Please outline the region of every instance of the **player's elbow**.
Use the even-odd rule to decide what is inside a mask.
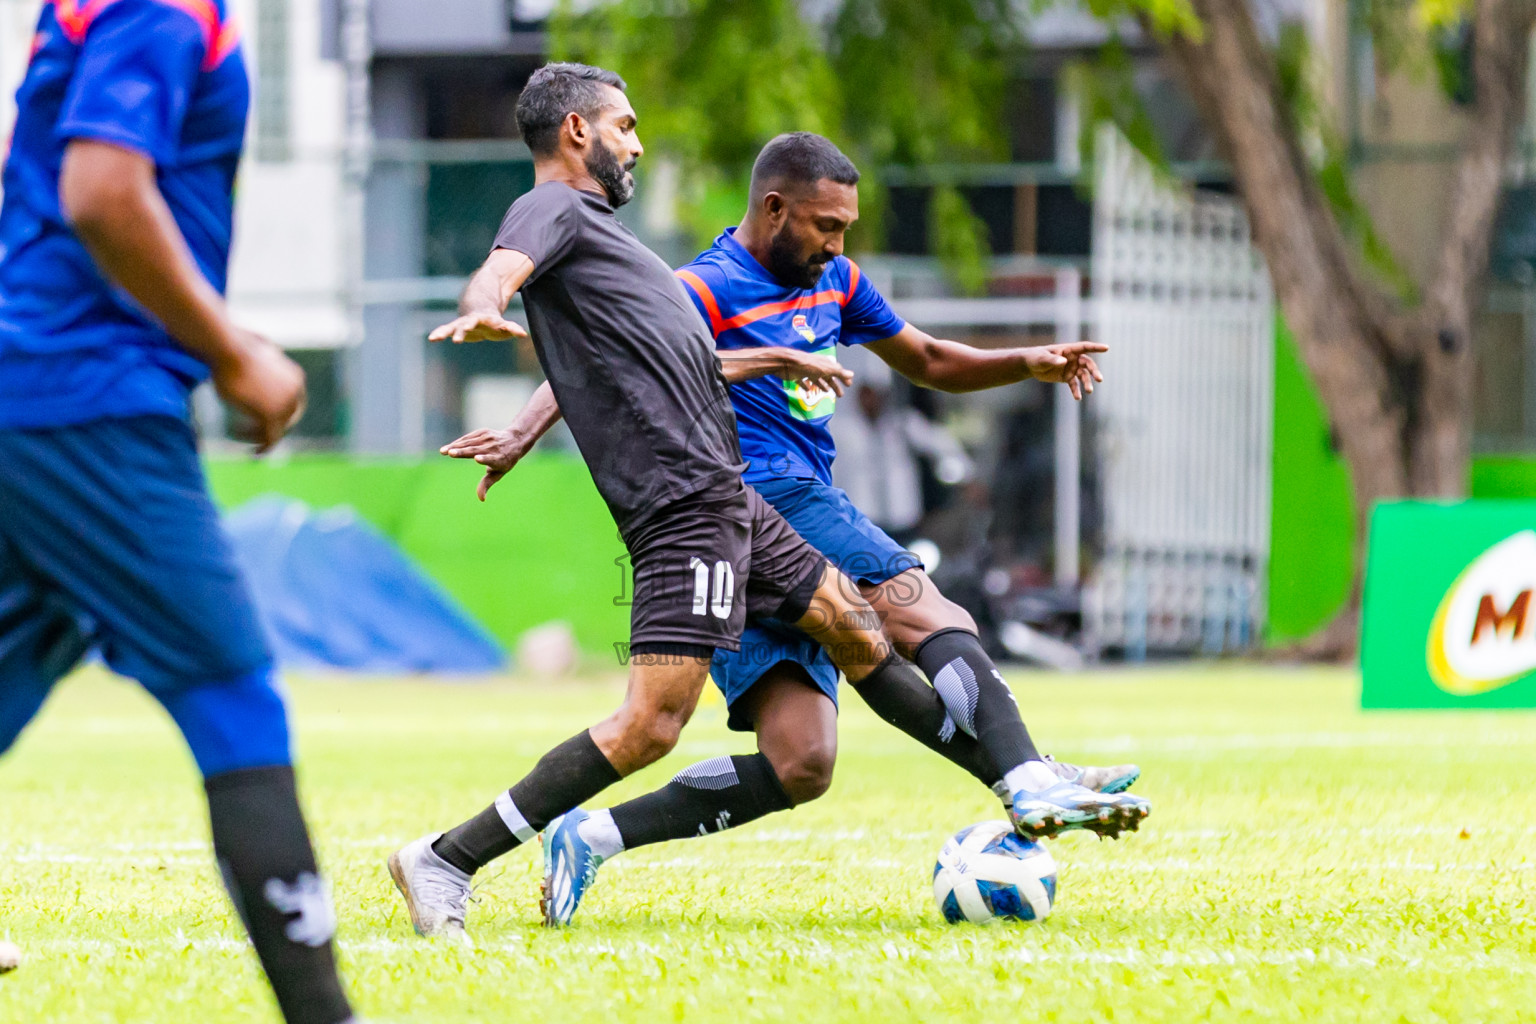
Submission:
[[[75,141],[67,147],[60,172],[59,197],[61,212],[76,232],[88,240],[108,236],[123,216],[142,202],[144,189],[153,186],[153,165],[145,156],[111,145],[86,141]]]
[[[937,340],[929,340],[922,344],[910,372],[903,374],[913,383],[921,387],[948,393],[958,393],[966,390],[954,375],[952,361],[942,345]]]

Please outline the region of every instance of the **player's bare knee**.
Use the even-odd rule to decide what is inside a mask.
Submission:
[[[687,716],[646,704],[626,703],[609,719],[594,729],[594,737],[604,751],[626,775],[666,756],[675,746]]]
[[[825,794],[831,785],[836,756],[834,747],[820,744],[811,744],[797,751],[791,756],[782,758],[774,765],[776,774],[793,804],[798,805],[814,800]]]
[[[677,744],[687,717],[668,713],[658,713],[639,722],[631,734],[640,757],[647,763],[659,760],[671,752]]]
[[[962,629],[973,633],[977,631],[975,620],[965,609],[940,593],[926,574],[919,570],[910,570],[880,584],[865,585],[863,592],[878,613],[885,633],[895,644],[900,653],[909,657],[914,647],[936,632],[948,629]]]
[[[973,617],[966,609],[947,598],[939,597],[934,603],[934,607],[920,627],[924,632],[924,637],[945,629],[960,629],[974,633],[978,632],[978,627]]]
[[[909,614],[893,616],[886,627],[892,638],[903,645],[917,645],[943,629],[965,629],[966,633],[976,633],[975,620],[966,609],[946,597],[939,597],[927,605],[909,609]]]

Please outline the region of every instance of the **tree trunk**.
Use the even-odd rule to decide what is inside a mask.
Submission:
[[[1477,0],[1473,28],[1473,79],[1475,100],[1463,150],[1457,166],[1440,251],[1413,329],[1422,382],[1408,440],[1411,494],[1460,496],[1465,491],[1470,450],[1472,382],[1475,370],[1471,348],[1471,330],[1488,263],[1491,239],[1513,140],[1525,113],[1527,75],[1536,3],[1531,0]]]
[[[1472,363],[1470,332],[1513,132],[1523,114],[1525,73],[1536,0],[1476,0],[1474,37],[1475,102],[1465,148],[1458,164],[1447,225],[1432,282],[1419,309],[1409,314],[1396,309],[1362,274],[1305,157],[1294,121],[1281,96],[1273,58],[1259,37],[1247,0],[1191,0],[1205,30],[1199,40],[1177,35],[1161,40],[1176,70],[1230,162],[1250,218],[1256,245],[1265,257],[1280,306],[1322,400],[1351,473],[1357,517],[1356,579],[1348,607],[1308,645],[1318,654],[1338,656],[1353,652],[1370,511],[1379,500],[1407,496],[1457,497],[1465,492],[1469,453]]]

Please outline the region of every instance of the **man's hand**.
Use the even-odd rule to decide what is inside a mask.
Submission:
[[[258,455],[270,450],[302,416],[306,402],[305,376],[302,369],[269,340],[243,329],[235,328],[234,355],[213,368],[213,382],[218,393],[225,402],[251,420],[245,439],[255,443]]]
[[[831,358],[790,348],[774,348],[769,350],[780,365],[776,375],[788,381],[798,382],[807,389],[829,391],[840,397],[853,380],[854,373]]]
[[[1085,394],[1092,394],[1094,381],[1100,382],[1104,379],[1090,353],[1108,351],[1108,346],[1097,343],[1082,342],[1076,343],[1035,347],[1022,350],[1030,373],[1035,379],[1050,383],[1066,383],[1075,399],[1081,401]]]
[[[431,341],[451,340],[455,343],[489,341],[503,341],[529,337],[524,328],[496,313],[479,313],[462,315],[432,331],[427,337]]]
[[[480,429],[469,433],[442,447],[439,452],[452,458],[471,459],[486,468],[486,473],[479,483],[477,493],[479,500],[485,501],[489,489],[512,469],[531,449],[536,438],[530,438],[517,430]]]
[[[303,371],[268,340],[231,324],[224,300],[200,270],[159,187],[155,162],[141,152],[91,138],[68,141],[60,170],[59,207],[101,271],[151,313],[181,347],[210,367],[217,392],[236,412],[249,419],[240,432],[263,453],[272,447],[302,414],[306,397]]]

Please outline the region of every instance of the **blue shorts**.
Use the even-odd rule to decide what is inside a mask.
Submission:
[[[93,647],[116,672],[138,680],[170,710],[203,766],[224,769],[287,762],[286,720],[272,682],[272,657],[245,583],[207,490],[190,425],[169,416],[143,416],[43,429],[0,429],[0,751],[7,747],[55,681]]]
[[[843,573],[859,583],[879,584],[913,568],[922,568],[919,558],[902,548],[855,506],[842,490],[815,479],[779,478],[751,485],[806,540]],[[753,724],[738,702],[770,668],[785,662],[802,668],[812,684],[836,704],[839,672],[819,643],[792,625],[771,619],[749,620],[742,634],[740,652],[715,651],[710,674],[725,697],[729,712],[728,725],[734,730],[751,731]]]

